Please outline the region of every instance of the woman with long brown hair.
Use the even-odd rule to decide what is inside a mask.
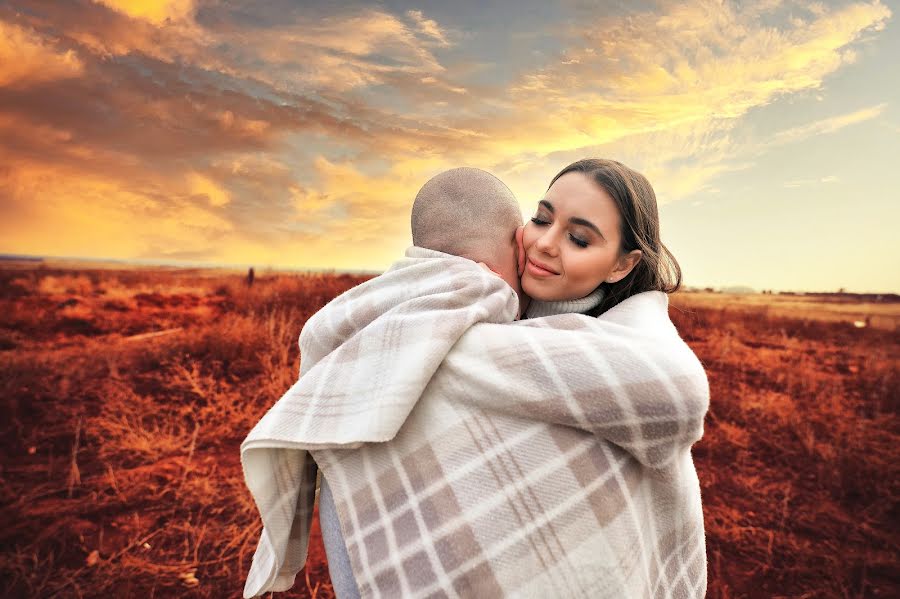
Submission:
[[[635,294],[648,291],[675,292],[681,285],[681,270],[675,258],[660,240],[660,227],[655,193],[648,180],[641,174],[616,161],[600,159],[583,159],[568,165],[556,175],[521,234],[520,266],[522,290],[533,300],[526,315],[533,317],[562,312],[582,312],[595,317]]]
[[[518,230],[520,215],[508,226],[476,217],[485,208],[460,187],[461,205],[442,202],[450,234],[467,241],[474,234],[456,221],[484,226],[501,240],[511,276],[499,284],[468,258],[418,246],[407,249],[407,260],[326,306],[305,327],[300,341],[306,372],[242,444],[242,463],[253,480],[268,519],[244,596],[290,587],[305,556],[316,469],[297,477],[308,452],[323,474],[321,518],[329,564],[337,596],[584,597],[703,598],[707,587],[705,537],[699,484],[690,449],[702,436],[710,389],[704,368],[668,317],[668,295],[680,285],[680,268],[661,242],[655,195],[647,179],[616,161],[589,159],[571,164],[554,177],[530,222]],[[519,285],[532,299],[524,319],[516,321]]]

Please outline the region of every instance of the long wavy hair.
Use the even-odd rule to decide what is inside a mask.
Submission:
[[[672,293],[681,288],[682,276],[681,269],[675,257],[661,241],[657,202],[654,190],[648,180],[641,174],[614,160],[590,158],[577,161],[565,167],[551,180],[550,187],[560,177],[569,172],[581,172],[607,192],[617,205],[621,218],[621,246],[618,251],[620,257],[635,249],[641,250],[642,257],[628,275],[614,283],[603,282],[600,286],[605,288],[604,300],[587,314],[597,316],[629,297],[641,292],[655,290]]]

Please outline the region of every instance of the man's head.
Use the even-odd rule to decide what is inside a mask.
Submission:
[[[413,245],[471,259],[477,262],[483,262],[496,272],[521,296],[521,290],[517,269],[515,231],[523,223],[520,209],[514,195],[504,183],[486,171],[474,168],[462,167],[442,172],[428,181],[417,194],[412,209],[412,227]]]

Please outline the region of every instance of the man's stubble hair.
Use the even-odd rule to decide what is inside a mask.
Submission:
[[[490,262],[498,260],[512,243],[514,230],[523,224],[519,205],[511,190],[501,181],[489,173],[478,168],[462,167],[442,172],[429,180],[418,193],[413,204],[411,220],[413,245],[480,261]]]

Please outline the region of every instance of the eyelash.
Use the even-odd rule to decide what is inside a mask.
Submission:
[[[580,239],[576,237],[569,233],[569,237],[571,241],[581,248],[586,248],[589,244],[588,242]],[[536,217],[531,217],[531,222],[538,226],[542,226],[550,224],[548,221],[544,221]]]

